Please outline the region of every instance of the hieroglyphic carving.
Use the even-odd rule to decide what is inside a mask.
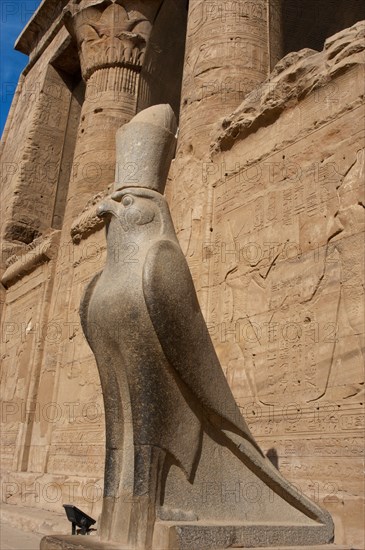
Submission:
[[[102,414],[88,417],[96,420],[93,424],[89,421],[85,412],[87,406],[74,403],[72,408],[70,405],[64,409],[64,418],[65,424],[72,416],[76,425],[69,425],[65,428],[57,427],[53,433],[48,463],[50,471],[56,474],[67,474],[73,471],[78,473],[80,477],[102,476],[105,457],[104,445],[105,446],[103,430],[101,429],[103,425],[104,419]],[[76,416],[76,410],[80,415]]]
[[[358,487],[359,479],[354,470],[360,467],[363,451],[363,338],[364,332],[363,301],[360,295],[363,284],[363,259],[364,199],[361,184],[364,172],[364,131],[358,124],[363,86],[360,67],[355,66],[329,83],[285,110],[277,120],[259,122],[260,113],[249,110],[260,101],[260,89],[231,118],[248,122],[241,135],[233,122],[231,141],[227,137],[221,155],[211,157],[202,167],[203,181],[214,188],[214,218],[210,226],[212,230],[202,247],[202,266],[194,275],[205,280],[203,269],[209,263],[209,304],[208,325],[232,390],[251,428],[266,451],[277,451],[279,468],[308,495],[333,511],[339,526],[346,510],[359,519],[362,514]],[[311,83],[303,77],[299,88],[304,91],[318,81],[321,71],[313,72],[314,56],[309,64]],[[260,103],[269,118],[270,109],[285,99],[282,88],[272,104]],[[194,227],[185,217],[186,233],[193,242],[197,239]],[[181,207],[178,201],[174,206],[179,221]],[[353,65],[359,63],[359,56],[350,54]],[[355,27],[349,34],[360,33]]]
[[[317,398],[325,393],[329,379],[329,370],[319,373],[319,365],[327,364],[327,369],[331,368],[333,355],[338,346],[338,310],[340,297],[341,259],[335,245],[322,247],[339,229],[328,224],[328,232],[320,242],[309,241],[310,252],[303,252],[307,245],[297,232],[298,215],[303,218],[302,229],[306,227],[304,219],[334,216],[337,209],[337,189],[342,177],[331,162],[321,168],[321,175],[311,183],[312,166],[302,171],[306,191],[296,178],[291,181],[284,177],[270,180],[269,169],[280,164],[273,158],[264,162],[268,168],[265,178],[265,166],[257,165],[261,171],[260,179],[262,194],[244,206],[237,205],[239,178],[233,178],[216,187],[217,222],[224,223],[229,231],[220,236],[216,234],[216,241],[211,246],[214,287],[223,283],[231,289],[232,297],[224,306],[224,292],[210,301],[216,305],[220,298],[222,311],[227,311],[228,323],[216,326],[216,316],[212,308],[210,319],[212,334],[218,341],[235,343],[243,350],[249,349],[254,358],[257,398],[270,402],[269,395],[275,394],[279,400],[298,392],[309,399]],[[290,149],[285,150],[288,165],[295,165],[295,156],[290,156]],[[275,228],[275,238],[269,238],[269,228]],[[262,313],[257,313],[257,302],[262,303]],[[273,198],[276,206],[270,209]],[[281,189],[283,180],[287,184]],[[329,291],[333,299],[328,300]]]
[[[57,406],[57,416],[52,426],[48,462],[48,471],[57,474],[65,474],[71,471],[76,471],[87,479],[91,476],[102,476],[105,456],[103,428],[104,422],[104,412],[100,382],[94,359],[82,335],[78,312],[79,305],[84,287],[90,279],[102,266],[105,250],[101,235],[94,234],[93,238],[84,239],[78,247],[70,246],[72,271],[65,279],[72,276],[72,282],[68,289],[67,309],[60,320],[60,331],[56,347],[61,350],[58,367],[58,382],[53,399]],[[90,200],[91,208],[94,201]]]
[[[57,231],[43,239],[39,238],[24,249],[24,253],[19,256],[13,256],[7,260],[7,268],[2,277],[1,281],[3,285],[7,287],[14,283],[24,275],[29,273],[35,269],[40,265],[52,259],[55,255],[55,248],[58,238]]]
[[[28,284],[15,286],[8,292],[2,320],[1,337],[3,347],[2,364],[4,376],[1,386],[1,392],[2,426],[1,433],[4,438],[11,437],[3,443],[12,454],[12,462],[11,469],[15,471],[19,468],[24,450],[22,446],[27,424],[32,421],[32,382],[29,375],[29,362],[35,361],[37,352],[41,345],[42,335],[39,321],[42,317],[42,305],[45,287],[44,282],[44,274],[40,268],[29,279]],[[33,377],[36,377],[37,365],[32,364]],[[5,460],[9,465],[9,453],[6,453]]]
[[[18,434],[17,425],[9,422],[9,416],[6,410],[5,404],[1,403],[3,408],[1,421],[7,424],[6,429],[2,430],[1,437],[1,446],[0,461],[2,469],[11,471],[14,467],[14,457],[16,453],[16,443]],[[3,497],[4,500],[4,494]]]
[[[35,92],[35,106],[28,125],[28,133],[24,142],[19,160],[13,168],[17,180],[13,183],[16,193],[12,201],[10,213],[11,222],[6,223],[5,238],[9,240],[17,240],[28,243],[51,227],[54,202],[57,190],[57,185],[66,128],[67,124],[70,99],[70,91],[60,76],[52,66],[48,66],[42,85]]]

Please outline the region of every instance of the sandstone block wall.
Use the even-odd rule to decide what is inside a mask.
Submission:
[[[361,476],[364,442],[364,303],[363,296],[364,274],[364,65],[363,22],[326,40],[323,53],[307,49],[287,56],[277,64],[269,79],[249,95],[233,114],[221,119],[211,140],[211,147],[197,164],[195,185],[184,177],[184,158],[179,159],[179,177],[170,182],[168,193],[174,218],[198,287],[210,332],[236,399],[262,447],[282,472],[303,492],[331,511],[336,524],[336,542],[363,545],[363,526],[364,502]]]

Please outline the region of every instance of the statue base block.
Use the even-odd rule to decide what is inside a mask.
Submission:
[[[286,546],[290,544],[300,546],[328,543],[328,535],[326,526],[322,525],[315,526],[311,525],[270,524],[250,523],[235,524],[227,522],[222,523],[201,521],[188,523],[162,522],[155,524],[153,549],[159,550],[166,549],[180,550],[215,549],[234,548]]]
[[[273,525],[261,524],[248,524],[234,525],[227,523],[189,522],[165,522],[156,522],[154,532],[152,550],[222,550],[228,548],[262,549],[282,550],[357,550],[348,546],[340,546],[332,544],[321,543],[321,531],[323,528],[323,539],[326,533],[323,526],[278,524]],[[129,546],[108,542],[101,542],[97,536],[52,536],[43,537],[40,546],[40,550],[132,550]],[[141,548],[133,550],[146,550]]]
[[[130,550],[130,548],[122,546],[116,543],[100,542],[97,536],[58,536],[52,535],[43,538],[40,545],[40,550]],[[265,546],[258,546],[254,547],[234,545],[230,546],[202,546],[201,542],[198,538],[195,542],[195,550],[203,549],[206,550],[209,548],[222,550],[226,548],[234,548],[238,550],[241,548],[247,550],[361,550],[355,547],[331,544],[318,545],[305,545],[305,546],[289,543],[285,545]],[[183,546],[165,546],[153,547],[157,550],[177,550]],[[174,536],[172,527],[169,527],[170,535]],[[176,525],[175,530],[180,529]]]

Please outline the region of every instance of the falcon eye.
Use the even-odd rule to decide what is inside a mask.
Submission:
[[[131,205],[134,201],[132,197],[128,195],[125,195],[122,200],[122,202],[123,206],[127,207]]]

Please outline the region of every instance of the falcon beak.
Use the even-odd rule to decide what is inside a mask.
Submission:
[[[112,215],[117,216],[116,204],[115,201],[113,201],[108,199],[104,201],[97,207],[96,213],[99,218],[103,218]]]

